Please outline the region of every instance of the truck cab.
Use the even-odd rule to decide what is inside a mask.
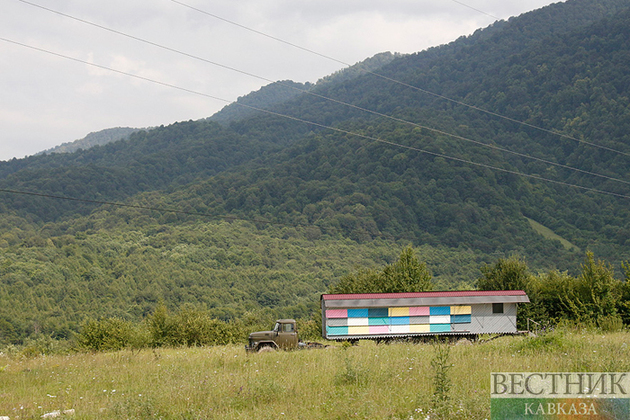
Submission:
[[[270,331],[253,332],[249,336],[249,342],[245,349],[248,351],[258,351],[266,347],[269,347],[273,349],[294,349],[298,347],[298,337],[296,325],[296,321],[293,319],[281,319],[276,321],[274,328]]]

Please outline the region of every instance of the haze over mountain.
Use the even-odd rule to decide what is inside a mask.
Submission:
[[[0,163],[0,276],[0,321],[17,338],[33,333],[33,324],[46,331],[74,331],[84,315],[142,317],[162,299],[172,306],[190,304],[211,309],[224,320],[263,308],[274,308],[289,316],[307,316],[328,284],[357,265],[371,265],[391,261],[402,246],[411,243],[421,251],[442,288],[472,287],[479,264],[517,252],[536,269],[577,270],[587,248],[616,266],[630,258],[629,166],[630,150],[630,2],[626,0],[570,0],[502,22],[449,44],[407,56],[384,56],[386,62],[363,74],[329,78],[309,86],[285,82],[273,84],[239,100],[271,112],[240,112],[235,104],[206,120],[190,121],[133,133],[127,139],[71,153],[34,156]],[[308,93],[290,92],[287,85],[308,89]],[[11,194],[5,190],[30,192],[38,195]],[[45,196],[67,197],[86,201],[53,199]],[[102,204],[116,201],[130,207]]]
[[[65,143],[42,152],[39,154],[64,153],[71,153],[81,149],[85,150],[98,145],[102,145],[127,138],[131,134],[141,129],[125,127],[118,127],[106,129],[96,132],[89,133],[86,137],[71,142]]]

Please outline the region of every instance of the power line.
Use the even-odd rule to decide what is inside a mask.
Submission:
[[[628,153],[571,136],[552,129],[548,129],[529,123],[522,121],[470,104],[436,93],[421,88],[389,77],[376,72],[363,69],[364,72],[387,81],[406,87],[431,96],[493,116],[501,119],[563,138],[604,150],[630,157],[630,153]],[[169,0],[172,2],[203,14],[220,20],[249,31],[276,41],[321,57],[346,66],[351,68],[352,64],[298,45],[238,23],[224,18],[206,11],[189,5],[177,0]],[[481,13],[486,13],[474,8]],[[462,3],[456,2],[469,7]]]
[[[573,184],[562,181],[554,180],[536,175],[528,174],[499,167],[452,156],[394,142],[371,136],[366,135],[351,131],[338,128],[273,111],[243,104],[236,103],[237,105],[257,111],[313,126],[330,130],[335,132],[385,144],[408,150],[414,151],[436,157],[440,157],[444,159],[514,175],[578,189],[583,191],[587,191],[620,198],[630,199],[630,195],[626,195]],[[51,55],[98,68],[110,71],[163,86],[208,98],[229,103],[229,101],[212,95],[167,83],[104,66],[54,52],[41,48],[32,46],[5,38],[0,37],[0,40],[37,51],[46,53]]]
[[[459,140],[469,142],[474,144],[535,161],[597,177],[630,185],[630,181],[626,181],[621,179],[581,169],[525,154],[517,152],[495,145],[472,139],[410,121],[385,114],[329,97],[282,82],[276,82],[281,85],[300,92],[338,104],[350,107],[357,110],[401,123],[408,124],[418,128],[424,129]],[[187,53],[177,49],[166,46],[135,36],[83,19],[79,18],[24,0],[17,0],[23,3],[100,29],[140,42],[219,67],[268,82],[273,84],[274,80],[215,62],[199,56]],[[182,3],[172,0],[178,4]]]
[[[486,12],[476,8],[464,3],[457,0],[450,0],[458,4],[471,9],[485,15],[495,19],[498,20],[502,20],[502,19]]]
[[[108,205],[127,208],[155,211],[166,213],[171,213],[220,219],[231,220],[237,220],[246,221],[270,225],[277,225],[290,227],[294,227],[296,226],[283,223],[270,221],[261,219],[249,219],[228,215],[220,216],[208,213],[194,212],[177,209],[155,207],[124,203],[98,200],[83,199],[72,197],[32,192],[7,189],[0,189],[0,192],[19,195],[23,195],[71,201],[102,205]]]

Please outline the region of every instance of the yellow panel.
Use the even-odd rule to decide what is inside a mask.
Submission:
[[[471,306],[451,306],[451,315],[467,315],[471,314]]]
[[[369,334],[369,326],[349,326],[348,329],[348,334],[351,335],[364,335]]]
[[[410,332],[430,332],[430,325],[428,324],[420,324],[416,325],[410,325]]]
[[[398,307],[396,308],[389,308],[389,316],[392,317],[396,317],[409,316],[409,307]]]

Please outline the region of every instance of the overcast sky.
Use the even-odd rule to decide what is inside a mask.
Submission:
[[[185,92],[7,42],[12,41],[194,91],[232,101],[268,83],[264,81],[171,52],[33,6],[18,0],[2,0],[0,10],[0,61],[0,160],[26,156],[80,138],[91,132],[113,127],[148,127],[210,116],[228,103]],[[347,63],[355,63],[382,51],[411,53],[448,42],[491,24],[499,18],[504,19],[554,3],[546,0],[183,0],[111,0],[98,2],[82,0],[27,0],[32,3],[136,37],[269,79],[312,82],[343,67],[338,63],[275,41],[177,3],[182,3]]]

